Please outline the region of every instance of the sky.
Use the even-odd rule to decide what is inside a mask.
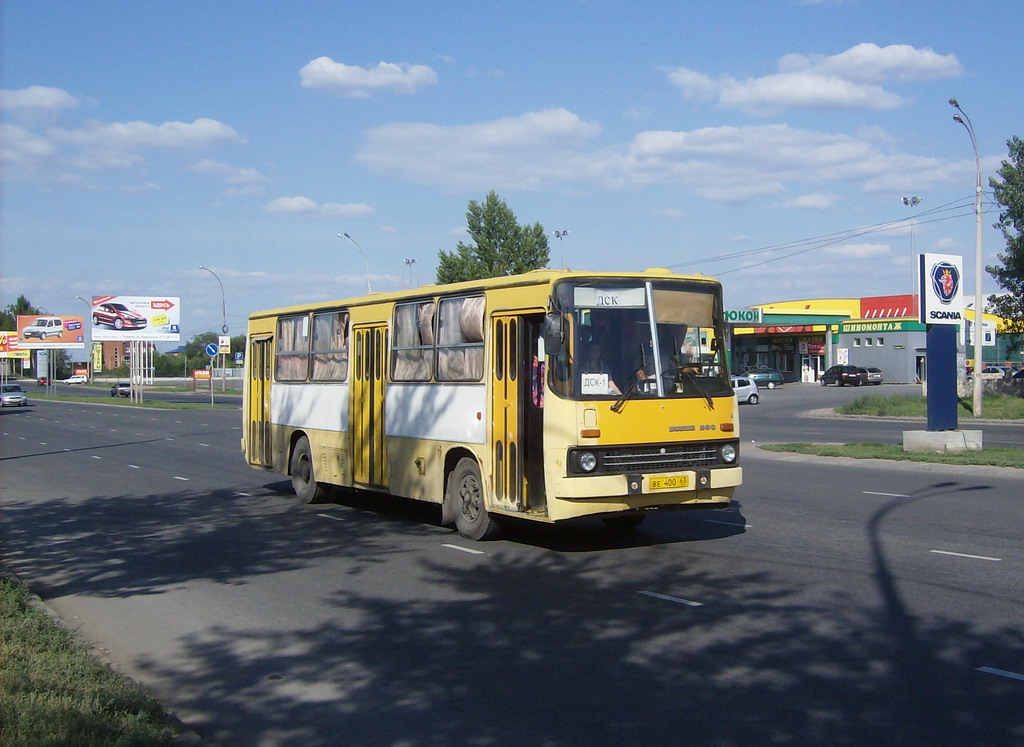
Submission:
[[[655,266],[720,278],[728,308],[805,298],[870,296],[911,293],[916,252],[962,255],[967,296],[974,294],[976,159],[969,130],[953,119],[955,97],[975,130],[984,186],[983,263],[994,264],[1005,246],[988,182],[1008,156],[1007,139],[1024,135],[1023,52],[1016,40],[1024,23],[1024,3],[845,0],[548,0],[542,3],[468,1],[194,2],[6,0],[0,6],[0,308],[23,296],[54,314],[87,314],[78,296],[114,295],[180,297],[183,340],[221,327],[222,301],[231,335],[244,333],[247,315],[260,309],[410,287],[433,282],[439,252],[466,240],[466,207],[494,189],[524,225],[539,222],[550,235],[551,266],[594,271],[636,271]],[[986,272],[982,290],[999,291]]]

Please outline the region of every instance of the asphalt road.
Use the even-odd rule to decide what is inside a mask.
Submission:
[[[0,411],[3,510],[1,558],[123,670],[145,684],[209,744],[397,745],[848,744],[1024,744],[1024,476],[1019,471],[811,459],[743,449],[745,480],[732,509],[653,516],[628,540],[608,536],[596,522],[561,528],[518,526],[499,542],[471,543],[439,525],[433,507],[350,494],[321,507],[297,504],[281,477],[245,468],[239,450],[239,412],[221,410],[158,411],[49,402]],[[741,409],[744,440],[802,440],[770,435],[780,428],[826,430],[822,440],[841,440],[853,421],[800,416],[846,391],[788,385]]]

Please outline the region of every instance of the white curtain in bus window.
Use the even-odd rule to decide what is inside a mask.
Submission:
[[[395,311],[392,356],[392,379],[396,381],[423,381],[430,380],[433,374],[433,346],[434,338],[433,329],[434,301],[395,305]]]
[[[442,381],[478,381],[482,378],[484,353],[483,339],[484,321],[484,297],[479,297],[443,299],[440,303],[437,346],[438,354],[437,380]]]
[[[327,313],[314,315],[313,320],[311,379],[315,381],[342,381],[347,380],[349,355],[348,346],[348,312],[336,311]]]
[[[283,317],[278,320],[276,364],[276,379],[280,381],[304,381],[307,377],[309,349],[309,319],[307,315],[292,317]]]

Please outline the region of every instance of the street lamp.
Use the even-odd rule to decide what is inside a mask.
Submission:
[[[352,243],[360,254],[363,260],[364,264],[368,293],[372,293],[368,265],[366,257],[360,245],[347,233],[338,233],[338,237],[345,239]]]
[[[916,288],[917,268],[914,237],[914,208],[921,202],[921,198],[916,196],[903,197],[902,201],[904,205],[910,207],[911,213],[911,222],[910,226],[911,242],[911,272],[912,276],[911,291],[911,305],[914,306],[914,295]]]
[[[569,231],[561,231],[556,230],[552,234],[555,238],[559,239],[561,244],[561,239],[569,234]],[[565,266],[564,259],[564,251],[560,248],[560,263],[564,269]]]
[[[91,346],[86,346],[86,361],[87,375],[91,381],[92,376],[91,376],[93,368],[92,363],[92,351]],[[92,304],[81,296],[76,296],[76,299],[81,301],[86,305],[89,312],[86,316],[87,320],[91,314]]]
[[[214,271],[207,267],[200,265],[199,268],[208,272],[216,278],[220,286],[222,298],[222,329],[221,327],[222,334],[228,334],[229,329],[226,323],[226,308],[224,291],[224,287],[222,282],[218,275]]]
[[[975,294],[974,325],[974,366],[973,389],[973,414],[977,418],[982,416],[982,382],[980,374],[983,364],[982,346],[983,342],[982,327],[984,302],[982,288],[982,188],[980,158],[973,124],[956,99],[952,97],[948,103],[960,113],[953,116],[953,120],[964,126],[970,137],[974,151],[976,163],[976,197],[975,201],[976,223]]]
[[[410,288],[414,287],[413,286],[412,275],[412,265],[416,263],[416,259],[410,259],[408,258],[404,260],[405,265],[409,268],[409,276]]]

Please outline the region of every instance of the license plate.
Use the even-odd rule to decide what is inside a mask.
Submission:
[[[683,489],[689,487],[689,476],[678,476],[655,478],[650,478],[649,485],[650,490],[664,490]]]

